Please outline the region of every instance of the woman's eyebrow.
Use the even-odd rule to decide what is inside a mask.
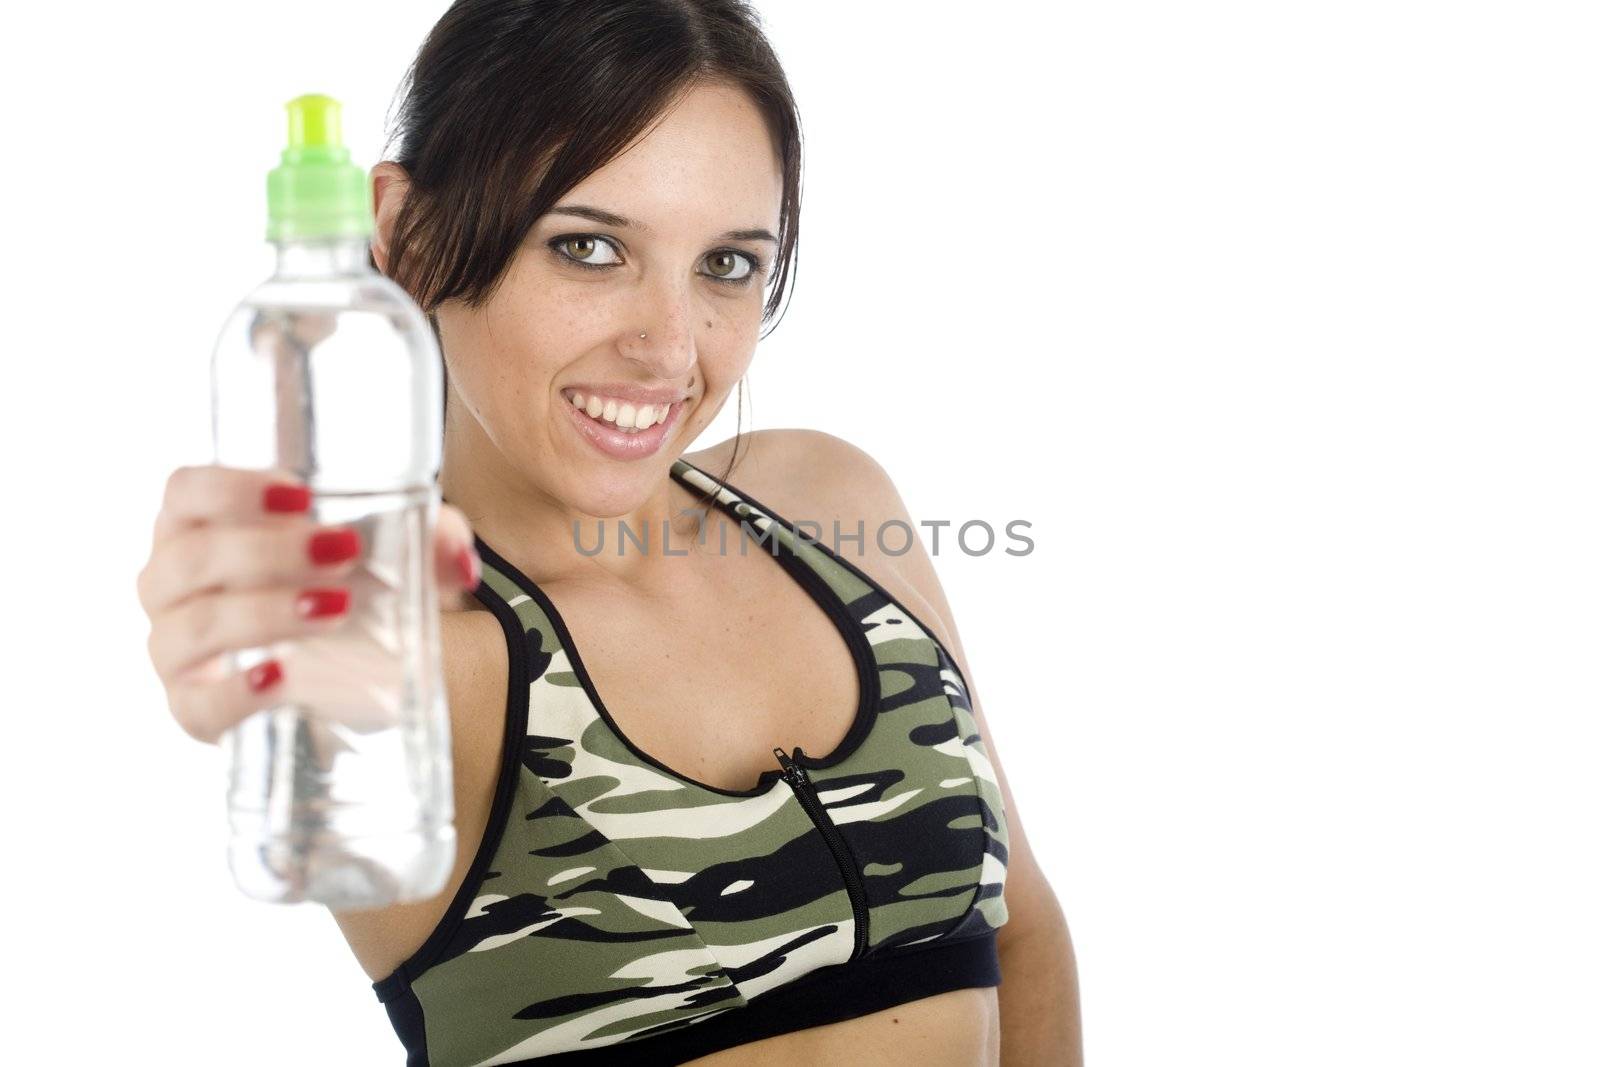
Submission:
[[[563,204],[551,209],[550,214],[561,214],[585,218],[607,225],[625,229],[632,228],[647,234],[653,233],[650,227],[617,214],[597,207],[578,204]],[[779,241],[769,230],[762,228],[747,228],[728,231],[718,236],[715,240],[766,240],[775,244]]]

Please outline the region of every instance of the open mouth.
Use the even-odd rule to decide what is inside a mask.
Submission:
[[[670,403],[650,404],[636,403],[595,395],[587,395],[575,390],[564,390],[563,395],[572,406],[596,422],[622,433],[640,433],[666,421],[674,405]]]
[[[639,459],[656,452],[675,423],[685,403],[681,400],[664,404],[644,404],[620,401],[615,398],[590,397],[572,389],[562,390],[563,403],[580,434],[601,452],[614,458]]]

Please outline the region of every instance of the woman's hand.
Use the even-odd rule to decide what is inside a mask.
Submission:
[[[348,526],[323,526],[308,517],[309,496],[303,483],[287,472],[202,465],[176,468],[167,481],[163,503],[156,519],[150,556],[136,579],[140,602],[151,622],[147,651],[166,689],[171,712],[185,732],[201,742],[217,743],[226,731],[255,712],[278,702],[282,665],[270,660],[242,673],[230,671],[224,654],[336,630],[349,608],[349,588],[340,581],[359,565],[363,550],[357,530]],[[441,600],[466,597],[479,581],[480,566],[468,521],[458,508],[441,502],[433,535],[433,554]]]

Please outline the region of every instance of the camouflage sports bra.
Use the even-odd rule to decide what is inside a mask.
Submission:
[[[510,686],[498,784],[482,842],[457,894],[423,947],[374,988],[407,1052],[406,1067],[486,1067],[507,1064],[673,1064],[773,1035],[847,1019],[953,989],[1000,984],[996,931],[1008,918],[1003,894],[1008,840],[1002,799],[956,663],[926,626],[856,566],[764,506],[679,458],[671,474],[692,490],[717,491],[717,504],[798,581],[837,626],[855,658],[861,700],[848,736],[826,757],[774,748],[774,764],[750,790],[726,790],[697,782],[660,763],[623,736],[597,695],[565,624],[542,590],[478,538],[484,576],[474,595],[499,618],[509,645]]]

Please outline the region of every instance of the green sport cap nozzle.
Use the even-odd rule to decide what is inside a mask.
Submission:
[[[305,94],[287,102],[288,142],[281,155],[280,165],[268,173],[268,216],[267,239],[274,242],[346,236],[370,236],[373,231],[369,182],[365,170],[350,161],[349,151],[342,142],[339,102],[324,94]]]

